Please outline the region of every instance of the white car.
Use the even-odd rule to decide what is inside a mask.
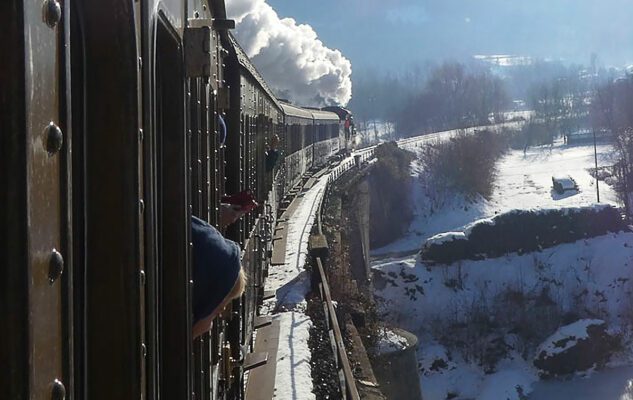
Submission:
[[[575,180],[571,176],[567,175],[561,175],[559,176],[552,176],[553,188],[557,193],[562,194],[566,191],[578,191],[578,186]]]

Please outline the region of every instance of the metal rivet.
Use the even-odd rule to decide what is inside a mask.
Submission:
[[[51,399],[54,400],[64,400],[66,397],[66,390],[64,385],[60,380],[56,379],[55,379],[52,386],[51,395]]]
[[[46,127],[46,141],[47,151],[51,154],[57,153],[61,150],[63,143],[63,134],[60,128],[52,122]]]
[[[62,16],[62,12],[60,3],[56,0],[46,0],[44,4],[44,18],[46,23],[49,27],[54,28],[60,21]]]
[[[56,280],[60,278],[63,272],[64,266],[64,261],[62,255],[55,249],[53,249],[50,259],[49,264],[49,283],[52,285]]]

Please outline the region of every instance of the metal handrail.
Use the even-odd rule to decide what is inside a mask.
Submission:
[[[342,394],[344,399],[356,400],[360,400],[359,394],[344,344],[342,334],[332,300],[329,287],[322,263],[321,259],[317,257],[316,262],[320,277],[319,290],[321,298],[325,306],[324,309],[326,316],[327,325],[332,328],[333,334],[331,337],[333,341],[332,345],[335,350],[335,354],[336,364],[339,368],[339,376],[342,371]]]

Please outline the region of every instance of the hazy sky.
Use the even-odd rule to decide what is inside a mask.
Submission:
[[[476,54],[511,54],[560,59],[588,64],[592,52],[598,53],[600,64],[619,66],[633,63],[633,0],[318,0],[267,0],[281,17],[292,17],[299,23],[309,23],[327,47],[339,49],[351,61],[353,69],[363,69],[372,66],[382,69],[395,69],[428,60],[459,59]]]

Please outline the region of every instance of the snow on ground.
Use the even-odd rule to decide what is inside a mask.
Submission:
[[[285,264],[281,266],[271,266],[265,284],[265,290],[271,290],[276,291],[276,298],[265,303],[265,306],[271,309],[294,309],[305,301],[305,297],[310,289],[310,278],[304,267],[308,253],[308,239],[313,226],[317,209],[323,195],[327,180],[327,176],[321,178],[312,188],[296,199],[299,203],[287,224],[287,235]]]
[[[264,302],[261,308],[262,314],[273,313],[280,322],[280,329],[275,382],[275,399],[309,400],[314,398],[310,361],[311,353],[308,344],[309,334],[312,322],[306,314],[306,296],[310,290],[310,277],[304,268],[308,254],[308,239],[314,223],[317,210],[323,196],[329,175],[327,174],[320,178],[312,188],[297,197],[298,205],[287,223],[287,235],[285,265],[281,266],[271,266],[265,284],[265,290],[276,291],[276,298]],[[353,157],[349,157],[336,168],[343,170],[353,164]]]
[[[424,399],[437,400],[442,400],[453,397],[457,399],[503,400],[507,399],[520,400],[519,391],[527,394],[531,389],[533,382],[538,379],[535,373],[529,365],[516,354],[513,359],[504,360],[500,364],[497,372],[487,375],[476,365],[466,362],[456,354],[449,356],[445,347],[433,341],[426,341],[418,350],[421,377],[420,382]],[[516,386],[520,387],[518,392]]]
[[[626,366],[593,373],[590,377],[576,377],[569,381],[541,381],[533,385],[533,391],[528,398],[531,400],[564,400],[568,399],[579,400],[633,400],[633,366]]]
[[[512,208],[532,208],[539,207],[578,206],[596,203],[596,194],[595,181],[586,169],[594,167],[594,153],[592,145],[565,145],[561,142],[557,142],[554,146],[528,149],[525,155],[520,151],[512,151],[500,161],[497,180],[492,198],[486,210],[488,214],[507,211]],[[552,190],[552,175],[569,175],[575,180],[579,188],[579,192],[567,192],[561,196]],[[598,166],[613,165],[615,161],[615,152],[612,146],[607,144],[597,145],[598,161]],[[616,195],[612,188],[603,182],[599,182],[601,203],[617,204]]]
[[[532,386],[537,377],[527,364],[521,361],[515,362],[506,362],[505,365],[501,365],[498,372],[485,376],[481,388],[479,395],[477,397],[478,400],[521,400],[521,395],[529,393],[532,389]]]
[[[312,321],[308,316],[301,312],[288,311],[277,314],[280,324],[280,333],[277,357],[274,399],[290,399],[305,400],[316,399],[312,391],[313,387],[310,364],[311,354],[308,342]]]
[[[264,302],[261,310],[270,312],[281,311],[274,315],[280,322],[279,345],[277,355],[275,386],[275,399],[314,399],[310,362],[311,354],[308,344],[309,333],[312,323],[309,317],[305,314],[306,304],[305,297],[310,289],[310,278],[304,267],[308,251],[308,240],[317,208],[323,194],[323,190],[327,181],[327,176],[320,179],[313,187],[298,198],[299,203],[288,222],[285,265],[281,266],[270,266],[264,289],[276,291],[276,298]]]
[[[623,318],[631,318],[633,284],[630,279],[633,268],[633,233],[612,234],[555,247],[539,253],[519,256],[515,254],[495,259],[463,262],[453,266],[428,268],[417,263],[415,259],[392,260],[374,264],[373,268],[383,273],[383,279],[375,280],[376,294],[385,319],[391,324],[417,333],[421,337],[419,359],[424,363],[426,342],[420,332],[450,332],[449,324],[438,323],[448,316],[451,321],[467,323],[469,316],[481,308],[489,308],[491,314],[505,294],[519,293],[534,296],[545,291],[566,310],[572,310],[582,306],[616,323]],[[452,369],[421,375],[421,386],[426,400],[444,399],[447,394],[458,389],[463,398],[500,399],[519,397],[505,397],[520,383],[526,395],[530,390],[530,384],[538,379],[536,374],[526,362],[519,362],[520,357],[515,357],[516,365],[511,368],[498,366],[496,374],[486,375],[469,363],[460,362]],[[509,308],[512,314],[512,303],[501,306]]]
[[[551,147],[529,149],[525,154],[521,151],[511,151],[499,161],[494,193],[488,201],[482,198],[468,199],[458,195],[445,196],[443,201],[434,203],[430,198],[442,198],[446,193],[432,193],[418,182],[413,184],[414,218],[406,235],[388,246],[372,251],[372,267],[376,273],[375,288],[380,310],[387,322],[417,334],[419,338],[418,360],[420,364],[420,381],[425,400],[462,399],[524,399],[531,391],[536,390],[530,399],[568,399],[572,398],[617,400],[630,399],[623,394],[633,374],[607,371],[597,374],[602,377],[598,382],[617,382],[619,386],[607,396],[579,397],[574,396],[576,384],[567,385],[571,391],[565,392],[565,383],[551,386],[540,382],[529,355],[527,361],[516,335],[508,334],[501,339],[512,348],[500,360],[495,369],[486,375],[481,366],[438,343],[438,337],[454,334],[449,325],[464,323],[478,310],[491,314],[505,307],[508,314],[516,312],[510,305],[499,303],[500,296],[520,293],[527,296],[545,293],[565,310],[576,310],[580,307],[606,320],[617,329],[619,324],[633,319],[633,283],[630,277],[633,270],[633,233],[611,234],[558,246],[536,253],[522,255],[512,254],[494,259],[459,262],[447,267],[428,267],[418,261],[415,255],[425,239],[440,233],[456,231],[475,220],[486,218],[514,209],[531,209],[584,206],[596,203],[595,184],[587,169],[593,167],[593,146],[569,146],[558,143]],[[579,185],[579,191],[559,195],[551,190],[553,174],[571,175]],[[613,165],[614,152],[610,145],[598,145],[598,166]],[[601,203],[616,204],[616,194],[604,182],[600,182]],[[414,162],[412,166],[412,177],[417,181],[421,175],[420,165]],[[595,389],[592,393],[607,393]],[[543,332],[545,337],[553,332]]]
[[[379,354],[383,354],[405,349],[408,347],[408,343],[407,339],[401,336],[397,333],[390,329],[386,329],[381,332],[376,347],[376,349]]]
[[[470,365],[457,357],[453,357],[444,346],[436,342],[428,335],[421,335],[417,338],[420,342],[417,349],[419,367],[420,381],[424,399],[445,399],[451,394],[458,395],[464,398],[475,398],[479,390],[483,375],[479,368]]]
[[[420,164],[414,161],[412,165],[414,212],[415,216],[406,235],[400,239],[382,248],[372,250],[372,256],[379,256],[391,253],[416,252],[425,240],[437,234],[453,231],[459,231],[461,227],[475,220],[489,217],[514,209],[553,208],[589,205],[596,202],[595,182],[587,170],[594,165],[593,145],[571,146],[558,142],[553,146],[529,148],[525,154],[519,150],[512,150],[499,161],[497,179],[490,201],[481,198],[472,200],[460,195],[452,195],[441,204],[428,205],[428,189],[418,183],[422,170]],[[579,192],[567,192],[561,196],[552,190],[552,177],[554,175],[569,175],[575,179],[579,188]],[[613,165],[615,155],[612,146],[603,144],[597,147],[599,166]],[[602,203],[617,204],[616,195],[612,188],[601,181],[599,185],[600,189],[600,199]],[[442,197],[441,189],[435,189],[440,193],[431,193],[432,196]]]
[[[541,293],[545,287],[551,298],[565,310],[574,310],[580,301],[589,309],[601,314],[608,320],[615,322],[626,314],[633,303],[633,282],[630,277],[633,272],[633,233],[628,232],[601,236],[572,243],[564,244],[535,253],[521,255],[513,254],[498,258],[482,260],[465,260],[448,266],[428,267],[413,258],[375,262],[372,267],[382,277],[375,280],[376,293],[386,318],[396,326],[415,332],[423,331],[447,314],[456,322],[466,320],[475,307],[482,305],[492,309],[498,301],[498,296],[513,292],[521,293],[526,296],[531,293]]]

